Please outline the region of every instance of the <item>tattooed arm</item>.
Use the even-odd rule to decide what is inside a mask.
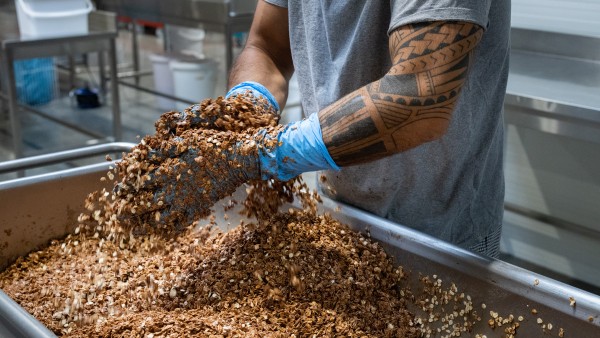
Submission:
[[[259,139],[277,138],[277,142],[269,142],[275,146],[260,146],[257,155],[261,177],[265,179],[276,178],[282,180],[288,180],[304,172],[326,169],[339,170],[339,166],[345,166],[374,160],[409,149],[442,136],[448,128],[453,109],[466,77],[472,51],[480,40],[483,30],[475,24],[456,22],[432,22],[404,26],[394,31],[389,37],[392,65],[388,73],[378,80],[354,91],[318,113],[313,113],[306,119],[288,124],[276,135],[268,135]],[[237,80],[251,79],[255,72],[261,73],[261,68],[250,67],[247,74],[237,73]],[[257,60],[268,55],[262,52],[251,55]],[[267,88],[278,88],[271,82],[267,82]],[[269,62],[256,64],[269,66]]]
[[[447,130],[453,110],[466,77],[473,50],[483,34],[483,29],[476,24],[461,22],[428,22],[403,26],[395,30],[389,37],[389,47],[392,65],[386,76],[347,95],[319,113],[319,119],[324,143],[336,164],[343,166],[361,163],[377,159],[418,146],[441,137]]]

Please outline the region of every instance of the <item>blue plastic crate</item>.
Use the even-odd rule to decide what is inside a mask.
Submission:
[[[16,61],[14,64],[16,88],[17,92],[17,98],[19,102],[30,105],[42,105],[48,103],[55,97],[56,89],[56,79],[53,58],[38,58]]]

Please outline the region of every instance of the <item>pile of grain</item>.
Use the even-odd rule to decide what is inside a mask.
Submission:
[[[105,178],[116,182],[115,190],[93,192],[86,201],[87,211],[80,215],[80,226],[65,239],[52,241],[47,248],[24,257],[0,274],[0,288],[57,334],[70,336],[131,337],[231,336],[246,337],[332,336],[405,337],[441,334],[449,337],[470,331],[473,321],[479,320],[470,300],[453,285],[445,290],[436,278],[423,277],[424,290],[413,292],[408,289],[402,268],[396,267],[378,244],[331,219],[314,213],[318,198],[298,179],[287,182],[265,181],[248,181],[244,174],[243,156],[224,157],[223,152],[239,151],[241,155],[258,151],[255,135],[261,126],[271,138],[279,131],[274,115],[261,104],[244,97],[209,100],[188,110],[185,117],[175,112],[164,114],[156,125],[157,133],[144,138]],[[243,224],[225,234],[218,232],[214,224],[196,221],[210,214],[213,202],[231,193],[242,183],[249,184],[245,213],[258,219],[256,223]],[[302,200],[306,211],[281,213],[276,210],[295,196]],[[228,180],[215,185],[215,178],[222,177],[223,170],[234,170]],[[407,301],[420,312],[420,317],[408,311]]]
[[[247,337],[282,336],[327,336],[336,335],[382,337],[414,337],[417,330],[409,325],[412,319],[402,296],[404,275],[401,268],[396,268],[380,246],[329,218],[300,212],[280,213],[264,224],[246,224],[224,234],[210,231],[211,226],[204,226],[202,231],[187,231],[172,240],[161,237],[134,239],[136,250],[119,248],[118,244],[78,233],[70,235],[63,241],[54,241],[47,249],[27,255],[0,275],[0,287],[55,333],[73,336],[154,337],[170,337],[222,335]]]

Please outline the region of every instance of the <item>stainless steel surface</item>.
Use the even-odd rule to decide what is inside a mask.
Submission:
[[[109,77],[111,81],[111,97],[113,132],[114,140],[122,140],[122,135],[118,83],[116,73],[116,49],[115,40],[117,36],[116,17],[113,13],[95,11],[89,14],[89,34],[41,38],[21,37],[16,30],[0,30],[1,48],[0,60],[2,64],[0,76],[4,77],[6,92],[0,99],[7,99],[11,126],[14,154],[18,158],[23,156],[21,129],[19,120],[15,76],[13,65],[14,61],[22,59],[62,56],[74,56],[94,52],[108,54],[110,72]],[[14,14],[2,12],[2,20],[17,22]],[[63,124],[68,127],[68,123]]]
[[[211,27],[222,31],[221,25],[229,24],[237,18],[253,15],[257,0],[176,0],[172,1],[150,0],[97,0],[96,3],[99,9],[112,11],[124,16],[134,19],[182,25],[197,25],[198,23],[213,24],[217,24]]]
[[[115,142],[86,147],[29,157],[4,162],[0,162],[0,174],[22,170],[29,169],[36,167],[43,166],[95,156],[115,153],[128,152],[136,144],[121,142]]]
[[[419,272],[428,275],[436,274],[447,287],[453,282],[463,291],[471,296],[477,312],[481,314],[482,320],[475,327],[472,333],[482,333],[492,337],[503,335],[503,327],[492,331],[487,324],[489,310],[497,312],[502,316],[523,316],[517,336],[536,337],[545,335],[556,336],[559,328],[564,328],[566,337],[600,337],[600,297],[498,260],[487,259],[415,231],[340,203],[324,198],[322,211],[331,213],[333,217],[350,226],[353,230],[368,233],[375,240],[381,243],[388,253],[410,273],[409,282],[418,286]],[[0,184],[0,200],[5,201],[0,208],[0,231],[9,230],[12,234],[21,233],[35,234],[46,239],[63,236],[73,225],[74,219],[81,209],[81,202],[86,194],[101,187],[100,176],[106,172],[108,164],[100,164],[41,176],[19,179]],[[537,318],[543,318],[544,323],[552,323],[554,329],[545,333],[537,322]],[[7,256],[4,248],[0,250],[0,268],[15,256]],[[0,313],[11,313],[21,310],[9,304],[0,307]],[[36,245],[32,242],[18,242],[23,253]],[[569,297],[576,298],[576,307],[569,306]],[[485,311],[480,307],[483,302],[487,305]],[[538,310],[536,315],[531,314],[532,309]],[[224,229],[229,225],[221,223]],[[231,224],[237,224],[230,218]]]
[[[527,94],[523,92],[510,92],[506,94],[505,103],[505,123],[520,126],[556,135],[565,136],[584,141],[596,143],[600,143],[600,110],[576,106],[538,97],[531,97]]]
[[[4,311],[0,310],[0,337],[5,338],[20,338],[27,337],[44,338],[57,337],[49,329],[44,326],[9,297],[0,289],[0,309],[12,309],[9,311]]]
[[[505,98],[505,123],[563,137],[600,144],[600,39],[588,37],[512,28],[511,55],[507,94]],[[530,219],[538,220],[556,227],[595,238],[600,237],[600,233],[596,230],[521,206],[508,203],[507,210]]]
[[[511,43],[512,48],[516,50],[525,50],[541,54],[562,56],[563,57],[585,60],[600,61],[600,45],[597,38],[569,34],[514,28],[512,28]]]
[[[600,241],[600,231],[584,226],[550,215],[505,201],[504,206],[504,210],[541,222],[555,226],[555,227],[579,234],[585,237],[594,239]]]
[[[78,213],[87,194],[95,190],[99,185],[99,174],[106,171],[109,164],[104,159],[105,154],[127,152],[135,145],[130,143],[112,143],[50,154],[42,155],[0,163],[1,172],[15,171],[35,167],[84,158],[98,157],[98,165],[94,165],[71,169],[60,172],[28,177],[0,182],[0,232],[3,240],[0,240],[0,269],[4,268],[7,263],[39,246],[44,244],[50,239],[62,236],[75,225]]]
[[[506,99],[506,123],[518,125],[553,134],[566,136],[600,144],[600,39],[562,34],[513,29],[512,33],[510,71]]]

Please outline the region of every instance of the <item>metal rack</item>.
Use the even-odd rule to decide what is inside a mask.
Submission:
[[[107,139],[121,140],[122,132],[117,75],[116,46],[117,31],[116,26],[116,16],[112,13],[100,11],[95,11],[89,14],[89,34],[40,38],[29,38],[19,36],[16,26],[15,15],[6,18],[13,20],[15,29],[0,32],[1,43],[0,58],[1,63],[0,74],[4,90],[0,91],[0,103],[7,102],[13,143],[13,147],[16,158],[23,157],[21,127],[18,114],[19,109],[23,109],[77,131],[91,136],[95,138],[105,138],[106,136],[52,116],[28,105],[22,105],[17,102],[17,96],[15,80],[14,63],[19,60],[48,57],[63,56],[74,57],[81,54],[98,52],[101,68],[100,75],[103,88],[107,80],[104,70],[104,52],[108,57],[109,75],[107,79],[111,81],[110,90],[112,109],[112,135]],[[4,107],[2,103],[0,109],[1,113]]]
[[[148,74],[142,70],[141,72],[137,31],[135,26],[137,21],[147,21],[192,28],[197,28],[200,24],[205,30],[225,34],[226,61],[226,74],[228,74],[233,62],[233,34],[237,32],[245,32],[249,31],[252,21],[257,0],[175,0],[171,1],[149,0],[96,0],[98,9],[114,12],[131,20],[133,26],[131,30],[132,62],[133,71],[124,76],[119,76],[120,79],[127,78],[134,78],[134,83],[126,82],[121,80],[119,84],[155,95],[184,102],[191,103],[186,100],[139,86],[139,77]]]

